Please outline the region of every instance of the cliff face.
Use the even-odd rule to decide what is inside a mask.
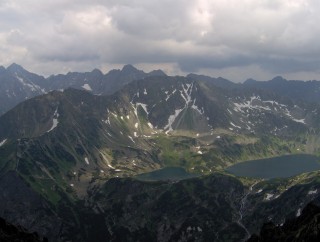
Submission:
[[[37,233],[30,233],[24,228],[20,226],[15,226],[7,222],[7,221],[0,217],[0,241],[5,242],[32,242],[44,242],[49,241],[45,238],[41,239],[38,235]]]
[[[320,241],[320,207],[310,202],[304,209],[299,217],[289,220],[282,225],[275,225],[271,222],[264,224],[261,230],[260,235],[253,235],[247,242],[260,242],[275,241],[273,242],[282,241],[289,241],[293,242],[304,241]]]
[[[53,239],[61,228],[61,221],[51,209],[51,205],[24,182],[18,174],[13,171],[8,173],[0,179],[0,216],[6,218],[6,220],[22,226],[29,231],[36,231],[41,234],[45,234],[50,235]]]

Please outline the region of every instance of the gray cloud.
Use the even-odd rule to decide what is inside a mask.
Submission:
[[[317,38],[320,34],[319,17],[320,3],[315,0],[252,0],[244,1],[232,0],[228,1],[220,0],[213,1],[207,0],[116,0],[103,1],[99,0],[60,0],[48,2],[33,0],[24,1],[12,0],[0,0],[0,58],[3,65],[8,65],[12,62],[17,62],[31,70],[45,75],[72,70],[89,70],[96,67],[100,68],[129,63],[156,69],[162,66],[180,73],[203,71],[209,74],[220,74],[242,80],[251,77],[270,78],[275,75],[291,76],[304,73],[306,79],[317,77],[319,73],[320,51],[320,43]]]

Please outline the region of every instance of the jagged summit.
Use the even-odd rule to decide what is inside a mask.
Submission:
[[[287,80],[281,76],[277,76],[275,77],[270,81],[273,82],[279,82],[277,83],[282,82],[286,82]]]
[[[46,78],[30,72],[26,70],[21,66],[13,62],[9,67],[5,68],[4,67],[0,68],[1,77],[0,78],[0,114],[2,114],[20,102],[32,97],[54,90],[62,90],[70,87],[91,92],[91,93],[99,95],[106,95],[111,94],[122,88],[126,84],[134,80],[138,80],[150,76],[163,76],[162,72],[158,71],[147,73],[137,69],[131,65],[126,65],[120,70],[112,70],[106,74],[104,74],[98,69],[94,69],[90,72],[70,72],[66,74],[51,75],[50,77]]]
[[[167,76],[167,74],[163,71],[160,69],[156,70],[154,70],[148,73],[149,75],[154,76]]]
[[[19,71],[25,71],[25,70],[22,66],[15,63],[12,63],[11,65],[7,67],[7,71],[8,70],[12,72]]]
[[[123,72],[127,72],[127,73],[139,71],[139,70],[132,65],[131,64],[128,64],[124,65],[121,71]]]
[[[99,75],[103,75],[102,71],[100,69],[96,68],[92,70],[91,73],[94,74]]]
[[[6,71],[6,68],[2,66],[0,66],[0,73]]]

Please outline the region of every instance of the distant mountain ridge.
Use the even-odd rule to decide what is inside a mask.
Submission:
[[[186,76],[191,79],[197,80],[201,80],[226,89],[240,89],[253,88],[263,90],[267,90],[275,93],[279,95],[288,97],[295,100],[305,101],[312,102],[320,102],[320,81],[313,80],[311,81],[287,80],[280,76],[278,76],[268,81],[257,81],[253,79],[249,79],[242,83],[234,83],[226,79],[219,77],[220,78],[215,78],[207,76],[194,74],[190,74]]]
[[[134,80],[142,79],[149,76],[163,76],[167,75],[161,70],[157,70],[146,73],[137,69],[131,65],[126,65],[120,70],[112,70],[106,74],[103,74],[100,70],[96,69],[90,72],[81,73],[79,72],[70,72],[66,74],[53,75],[47,78],[29,72],[19,65],[14,63],[7,68],[1,67],[0,70],[0,115],[7,111],[19,103],[25,100],[35,96],[41,95],[53,90],[58,90],[70,88],[70,87],[82,90],[86,90],[98,95],[105,95],[113,93],[120,89],[124,85]]]
[[[280,95],[286,96],[296,100],[306,101],[311,102],[315,102],[320,103],[320,82],[315,80],[309,81],[305,81],[291,80],[289,81],[280,76],[278,76],[269,81],[261,81],[249,80],[243,83],[244,86],[252,87],[272,91]]]
[[[148,73],[137,69],[131,65],[126,65],[120,70],[112,70],[105,74],[96,68],[90,72],[71,72],[64,74],[53,75],[48,78],[29,72],[19,65],[14,63],[6,68],[0,66],[0,115],[4,113],[19,103],[25,100],[35,96],[41,95],[53,90],[57,90],[66,89],[70,87],[91,92],[97,95],[109,95],[119,90],[125,85],[135,80],[139,80],[147,77],[156,76],[167,76],[162,70],[155,70]],[[272,80],[263,82],[250,79],[242,83],[235,83],[221,77],[215,78],[203,75],[194,74],[190,74],[185,77],[191,80],[203,81],[224,89],[239,89],[254,88],[264,90],[268,90],[281,96],[285,96],[297,100],[312,102],[320,102],[320,81],[288,81],[280,77],[276,77]]]

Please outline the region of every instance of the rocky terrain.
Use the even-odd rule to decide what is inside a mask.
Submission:
[[[259,86],[253,80],[243,84],[236,84],[224,79],[193,75],[186,77],[169,77],[158,71],[145,73],[130,66],[104,75],[97,70],[89,73],[72,73],[44,78],[28,72],[15,64],[0,72],[4,77],[0,83],[26,83],[25,88],[42,83],[47,83],[45,88],[32,87],[40,92],[25,96],[26,89],[21,89],[21,97],[28,100],[15,99],[16,106],[0,116],[0,216],[10,222],[46,237],[51,241],[209,241],[238,241],[249,239],[250,235],[258,232],[265,222],[270,221],[277,225],[300,215],[303,208],[310,202],[319,200],[319,185],[318,172],[313,172],[286,179],[268,180],[241,178],[225,173],[225,169],[233,164],[252,159],[304,153],[319,155],[319,105],[316,100],[292,96],[290,90],[286,93]],[[164,167],[179,167],[198,177],[187,179],[149,182],[137,180],[135,175],[159,169]],[[111,81],[103,82],[103,78],[114,81],[114,87]]]

